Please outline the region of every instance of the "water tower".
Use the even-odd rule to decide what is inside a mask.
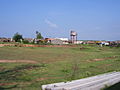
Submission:
[[[71,42],[74,43],[77,41],[77,32],[73,31],[70,32]]]

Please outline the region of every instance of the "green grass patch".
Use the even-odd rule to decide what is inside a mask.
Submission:
[[[63,82],[69,81],[77,79],[85,78],[91,76],[113,71],[120,71],[120,48],[100,47],[99,47],[96,45],[91,46],[89,45],[79,45],[76,47],[72,47],[68,48],[62,47],[0,47],[0,60],[30,60],[38,62],[36,63],[31,64],[27,63],[18,63],[20,62],[14,63],[0,63],[0,83],[6,84],[10,82],[11,84],[2,86],[0,88],[4,89],[21,90],[36,90],[40,89],[41,85],[46,84],[65,81]],[[17,83],[15,85],[11,85],[13,84],[12,83]]]

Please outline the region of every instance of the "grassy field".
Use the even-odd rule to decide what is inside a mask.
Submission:
[[[89,46],[91,45],[78,45],[78,47],[72,47],[68,48],[62,47],[0,47],[0,61],[6,60],[8,61],[1,62],[0,65],[0,89],[4,90],[8,89],[17,90],[39,90],[41,89],[41,85],[51,83],[64,81],[64,82],[87,77],[108,72],[115,71],[120,71],[120,48],[112,47],[114,48],[108,47],[99,47],[95,45]],[[11,62],[12,60],[17,62]],[[26,62],[27,61],[32,61],[30,62]],[[24,61],[24,62],[20,62],[20,61]]]

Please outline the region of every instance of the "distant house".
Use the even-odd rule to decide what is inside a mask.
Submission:
[[[120,44],[120,40],[118,40],[114,42],[118,43],[116,44]]]
[[[0,42],[12,42],[13,41],[12,38],[0,38]]]
[[[55,44],[62,45],[63,43],[63,41],[59,39],[54,39],[56,40],[52,40],[51,43],[51,44]]]
[[[55,38],[60,40],[64,43],[62,44],[69,44],[68,40],[69,42],[68,38]]]
[[[83,41],[75,41],[74,44],[83,44]]]
[[[45,40],[47,43],[51,43],[52,40],[56,40],[53,38],[45,38]]]
[[[44,40],[42,39],[34,39],[34,43],[38,44],[39,43],[44,42]]]
[[[60,44],[58,45],[65,44],[70,44],[68,42],[68,38],[45,38],[45,41],[47,41],[47,43],[56,44]]]
[[[86,44],[96,44],[96,42],[94,41],[87,41]]]
[[[120,41],[119,40],[117,41],[109,41],[110,46],[116,47],[120,47]]]
[[[105,42],[101,42],[102,45],[109,46],[109,42],[103,41]]]

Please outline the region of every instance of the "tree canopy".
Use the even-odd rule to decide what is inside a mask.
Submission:
[[[43,39],[43,37],[40,32],[36,31],[36,38],[39,39]]]
[[[23,41],[23,39],[22,35],[17,32],[17,33],[14,34],[13,39],[14,40],[16,41],[14,42],[20,42],[22,39]]]

